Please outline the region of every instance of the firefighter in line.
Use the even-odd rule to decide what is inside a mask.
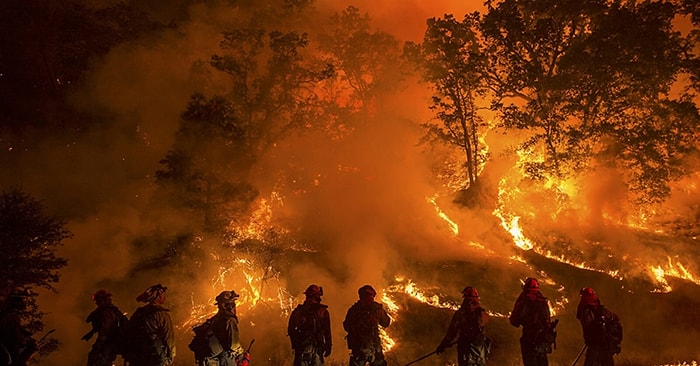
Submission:
[[[344,329],[347,333],[347,339],[348,347],[351,351],[349,366],[363,366],[368,363],[371,366],[386,366],[386,361],[384,357],[379,331],[380,326],[384,328],[388,327],[390,323],[390,319],[382,304],[374,301],[376,292],[372,286],[368,285],[364,285],[358,289],[359,300],[350,307],[343,322]]]
[[[129,347],[126,358],[130,366],[166,366],[172,364],[176,354],[174,329],[168,309],[162,307],[166,299],[167,287],[157,284],[149,287],[135,299],[139,302],[147,303],[135,311],[129,320]]]
[[[304,292],[306,297],[304,303],[297,306],[292,312],[289,319],[287,333],[290,338],[291,344],[294,351],[294,361],[293,366],[319,366],[324,364],[324,358],[329,357],[331,353],[332,347],[330,317],[327,305],[321,303],[321,297],[323,294],[323,288],[315,284],[311,284]]]
[[[614,366],[613,356],[621,351],[620,344],[622,340],[622,326],[617,315],[606,308],[602,305],[598,296],[592,288],[587,287],[580,290],[580,300],[577,310],[577,318],[581,323],[586,350],[584,366]]]
[[[215,299],[218,310],[216,314],[210,319],[212,326],[212,331],[221,346],[222,352],[212,358],[216,361],[207,359],[200,363],[201,366],[205,366],[212,364],[222,366],[235,366],[247,355],[240,342],[239,330],[238,326],[239,322],[236,311],[236,301],[240,296],[233,290],[228,291],[222,291]]]
[[[540,290],[538,279],[532,278],[527,278],[522,287],[522,291],[516,300],[512,311],[509,317],[509,321],[511,325],[517,328],[522,326],[522,334],[520,340],[522,359],[524,366],[548,366],[548,358],[547,354],[551,351],[551,345],[543,342],[542,336],[551,326],[551,317],[549,303],[547,299]]]
[[[104,289],[100,289],[91,296],[97,307],[87,316],[86,322],[92,325],[91,330],[84,335],[81,339],[88,342],[96,333],[97,337],[88,355],[88,366],[111,366],[116,359],[120,341],[119,336],[119,324],[122,312],[112,302],[112,294]]]
[[[453,342],[457,337],[458,366],[486,366],[488,357],[490,350],[490,339],[484,335],[484,326],[489,321],[489,316],[487,312],[480,304],[480,298],[476,289],[468,285],[462,291],[463,301],[460,308],[456,311],[451,320],[446,334],[435,351],[439,355],[454,343]]]
[[[31,294],[29,290],[24,288],[14,288],[7,296],[0,311],[0,365],[19,366],[25,366],[30,359],[39,348],[36,341],[32,336],[32,334],[22,323],[23,312],[27,309],[29,298]]]

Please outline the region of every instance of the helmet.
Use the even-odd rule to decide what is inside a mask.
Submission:
[[[593,305],[598,305],[600,304],[600,300],[598,296],[595,291],[591,288],[590,287],[586,287],[581,289],[579,293],[580,293],[581,297],[579,307],[592,304]]]
[[[526,279],[523,286],[523,289],[539,289],[539,283],[537,279],[530,277]]]
[[[154,301],[164,293],[165,293],[168,288],[160,284],[156,284],[149,287],[141,294],[135,299],[139,302],[149,303]]]
[[[101,289],[97,291],[91,296],[91,298],[94,302],[96,299],[100,299],[107,298],[112,296],[112,294],[108,292],[108,291],[104,289]]]
[[[580,290],[580,295],[582,296],[597,297],[597,295],[595,291],[591,288],[589,287],[585,287]]]
[[[376,296],[376,292],[374,288],[370,285],[364,285],[358,289],[358,294],[360,298],[362,298],[366,296],[374,297]]]
[[[224,304],[228,304],[233,303],[239,298],[239,294],[238,294],[234,292],[236,291],[233,290],[229,291],[223,291],[215,298],[216,302],[217,305]]]
[[[320,286],[313,284],[308,286],[304,293],[307,297],[310,297],[316,295],[321,296],[323,295],[323,291],[322,287],[318,287]]]
[[[470,286],[466,287],[462,290],[462,292],[463,298],[469,298],[478,299],[480,298],[478,293],[476,289]]]

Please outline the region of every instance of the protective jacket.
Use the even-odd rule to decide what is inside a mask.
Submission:
[[[305,365],[323,364],[324,355],[329,355],[332,347],[332,343],[330,321],[330,316],[328,310],[328,306],[314,301],[307,300],[302,304],[298,305],[292,312],[289,319],[287,331],[291,341],[291,345],[295,352],[294,366]]]
[[[129,325],[129,350],[126,356],[130,366],[161,366],[170,365],[176,354],[174,331],[171,318],[169,314],[169,310],[155,304],[150,303],[137,309],[130,318]]]
[[[390,323],[390,318],[381,303],[373,302],[363,302],[361,299],[350,307],[343,322],[343,326],[347,334],[347,338],[348,348],[352,351],[351,360],[351,366],[358,365],[364,365],[365,362],[369,362],[373,366],[379,366],[387,364],[384,359],[381,340],[379,332],[379,326],[386,328]]]
[[[607,309],[599,303],[592,303],[580,305],[577,312],[577,317],[580,321],[582,326],[584,340],[587,347],[586,355],[584,366],[614,366],[613,355],[620,352],[620,342],[622,339],[622,332],[617,315]],[[613,326],[619,326],[620,328],[616,329],[619,333],[611,334]]]
[[[239,321],[233,310],[221,309],[212,319],[212,332],[219,342],[223,350],[220,354],[214,357],[218,361],[218,365],[223,366],[235,366],[237,362],[244,354],[244,349],[240,343],[240,339],[238,325]]]
[[[109,304],[98,306],[98,307],[89,314],[86,320],[87,323],[91,323],[92,328],[88,335],[97,334],[97,337],[88,356],[88,366],[111,366],[117,355],[117,351],[119,339],[119,315],[121,312],[116,306]]]
[[[455,338],[457,338],[458,352],[458,364],[461,366],[485,366],[488,355],[490,351],[490,341],[484,334],[484,325],[488,322],[489,316],[485,309],[480,306],[479,302],[471,299],[465,299],[460,307],[455,313],[452,318],[446,334],[442,340],[438,349],[440,352],[451,345]]]
[[[522,327],[522,334],[520,339],[522,356],[524,366],[548,366],[547,351],[551,352],[551,344],[545,343],[544,334],[550,326],[551,320],[548,299],[537,289],[525,289],[517,298],[508,321],[515,327]]]

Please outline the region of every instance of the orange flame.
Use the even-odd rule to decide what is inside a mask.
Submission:
[[[426,199],[429,203],[433,205],[438,216],[448,224],[453,236],[457,236],[459,233],[459,226],[452,220],[448,216],[437,204],[435,200],[439,197],[436,195],[432,197],[426,197]]]
[[[399,310],[399,306],[387,295],[386,291],[382,291],[382,302],[387,310],[387,311],[393,323],[397,315]],[[380,336],[382,343],[382,347],[385,352],[390,350],[395,347],[396,343],[388,334],[385,329],[380,327]]]
[[[667,257],[668,261],[667,265],[663,268],[661,265],[655,266],[651,266],[650,270],[654,275],[657,282],[661,287],[657,292],[669,292],[673,290],[667,281],[665,277],[673,277],[687,280],[699,285],[700,285],[700,279],[691,273],[683,264],[678,261],[674,263],[671,257]]]

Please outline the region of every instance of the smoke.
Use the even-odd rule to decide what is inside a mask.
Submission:
[[[532,275],[545,278],[544,291],[551,300],[571,299],[562,315],[561,352],[552,356],[561,363],[580,343],[579,328],[569,309],[575,309],[577,288],[593,285],[617,313],[659,315],[669,310],[670,304],[644,295],[619,296],[621,286],[648,289],[649,283],[622,282],[605,274],[574,268],[515,248],[489,206],[466,209],[451,196],[439,197],[435,202],[460,228],[456,236],[429,201],[439,190],[422,147],[417,144],[422,133],[419,124],[430,118],[424,87],[414,83],[381,98],[380,113],[364,122],[347,139],[331,140],[320,134],[287,137],[259,159],[249,178],[264,199],[272,201],[275,224],[293,231],[303,249],[275,259],[283,273],[264,282],[271,293],[283,288],[281,305],[263,298],[256,307],[240,306],[242,343],[255,339],[254,362],[291,363],[291,353],[286,333],[286,312],[303,299],[302,291],[311,283],[322,285],[331,314],[334,342],[333,362],[347,362],[341,322],[346,310],[357,298],[357,288],[369,283],[379,291],[389,288],[399,275],[413,279],[427,292],[458,304],[461,287],[478,286],[484,306],[496,313],[507,314],[519,290],[519,280]],[[233,289],[250,299],[255,296],[242,271],[222,272],[220,241],[215,238],[186,238],[200,254],[192,258],[191,267],[161,273],[157,270],[133,270],[159,255],[162,249],[151,243],[132,245],[144,236],[167,237],[195,225],[191,219],[162,205],[153,197],[154,173],[173,142],[179,119],[193,93],[217,94],[227,90],[227,79],[207,65],[212,54],[217,53],[222,29],[241,20],[246,9],[232,7],[225,2],[153,1],[138,5],[154,19],[175,25],[141,39],[117,46],[93,65],[85,88],[75,92],[71,101],[83,111],[103,116],[105,123],[73,140],[65,136],[41,137],[42,149],[23,153],[12,177],[3,177],[3,184],[19,184],[42,199],[57,214],[70,218],[69,227],[75,235],[59,253],[71,261],[61,274],[56,293],[42,292],[38,303],[49,312],[44,320],[62,344],[59,351],[38,360],[43,365],[84,365],[90,344],[79,339],[90,327],[84,320],[93,307],[89,296],[103,286],[113,293],[115,304],[128,314],[136,310],[135,296],[155,282],[168,286],[168,304],[178,329],[178,365],[192,364],[192,356],[186,346],[191,336],[187,322],[195,309],[200,315],[214,312],[213,298],[220,290]],[[637,261],[621,259],[632,252],[635,259],[670,255],[675,247],[687,253],[687,247],[665,242],[647,248],[630,232],[613,232],[604,224],[611,218],[624,222],[627,212],[615,173],[603,172],[582,183],[581,202],[571,203],[571,210],[551,219],[552,202],[546,191],[518,197],[509,202],[514,209],[532,214],[522,218],[542,246],[573,254],[573,259],[595,259],[600,266],[621,266],[630,273],[648,277]],[[427,18],[452,13],[457,17],[480,8],[447,1],[356,2],[352,4],[371,15],[373,26],[402,40],[421,41]],[[401,294],[395,295],[402,309],[392,326],[399,342],[410,345],[391,362],[404,362],[433,350],[445,330],[450,311],[432,308]],[[489,135],[493,159],[482,177],[485,188],[479,194],[495,202],[501,177],[516,173],[513,160],[501,154],[510,147],[510,139]],[[495,364],[510,364],[517,360],[518,331],[510,327],[504,317],[494,316],[488,330],[497,339]],[[323,0],[317,4],[320,22],[351,4]],[[279,171],[295,176],[299,186],[278,190]],[[644,354],[645,337],[631,335],[630,348]],[[643,327],[626,316],[633,334],[647,332],[661,321]],[[546,235],[554,231],[571,233],[563,246]],[[682,347],[673,351],[699,359]],[[111,2],[91,1],[90,5],[101,6]],[[455,356],[449,354],[440,359],[445,363]],[[614,252],[614,263],[605,258]],[[684,197],[674,204],[682,207]],[[671,351],[659,355],[671,358]]]

